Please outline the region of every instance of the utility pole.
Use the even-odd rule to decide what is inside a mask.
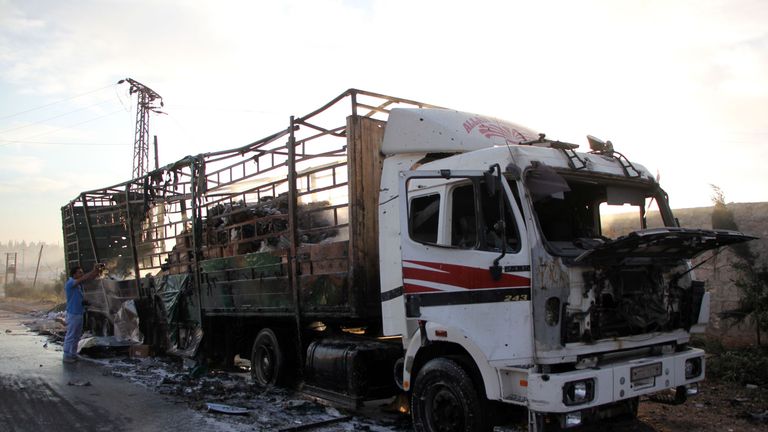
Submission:
[[[126,78],[118,81],[117,85],[126,82],[130,84],[130,95],[137,94],[137,107],[135,137],[133,156],[132,177],[133,179],[141,177],[147,173],[149,169],[149,112],[164,114],[159,110],[164,104],[160,95],[150,88],[130,78]],[[159,106],[155,104],[159,100]]]
[[[46,244],[42,243],[41,244],[40,249],[38,257],[36,269],[34,278],[33,283],[32,290],[34,290],[36,285],[36,281],[38,276],[40,263],[44,245]]]
[[[158,144],[157,135],[154,135],[154,148],[155,170],[159,169],[159,161]]]

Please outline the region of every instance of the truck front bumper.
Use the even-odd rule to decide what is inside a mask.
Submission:
[[[690,348],[684,351],[664,355],[617,362],[592,368],[562,373],[538,374],[529,374],[527,393],[528,408],[532,411],[544,413],[570,413],[585,409],[618,403],[636,397],[692,384],[703,380],[705,373],[704,350]]]

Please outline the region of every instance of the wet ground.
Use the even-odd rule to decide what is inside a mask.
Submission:
[[[0,311],[0,412],[0,430],[24,432],[55,430],[60,431],[91,431],[166,430],[179,427],[188,430],[205,430],[210,426],[207,418],[150,390],[103,373],[99,366],[87,361],[71,364],[63,364],[58,346],[48,343],[46,338],[29,332],[21,323],[23,317],[13,313]]]
[[[251,384],[247,373],[227,373],[211,371],[193,377],[180,361],[165,357],[136,359],[127,357],[124,352],[106,352],[94,357],[83,356],[81,361],[73,364],[62,363],[61,345],[52,341],[63,328],[53,315],[33,317],[0,309],[0,431],[36,432],[48,430],[66,431],[156,431],[179,430],[214,431],[288,431],[310,430],[319,432],[344,431],[398,432],[411,430],[408,416],[391,412],[387,407],[390,401],[375,401],[354,412],[348,412],[319,403],[301,394],[280,389],[262,390]],[[43,335],[30,331],[29,326],[43,331]],[[229,410],[239,410],[243,413],[221,413]]]
[[[372,402],[360,410],[350,411],[328,406],[299,393],[278,389],[261,389],[252,385],[248,373],[207,371],[193,377],[180,361],[169,357],[130,358],[123,352],[106,352],[74,364],[61,364],[61,345],[55,342],[64,327],[56,315],[32,311],[49,310],[52,305],[0,300],[0,431],[38,432],[47,430],[76,431],[150,431],[183,430],[236,432],[247,431],[294,431],[309,430],[317,432],[346,431],[403,432],[412,430],[407,416],[392,411],[397,408],[386,401]],[[701,394],[680,406],[668,406],[646,401],[641,402],[638,420],[602,424],[588,429],[592,431],[676,432],[691,431],[721,432],[768,431],[768,389],[709,381],[702,385]],[[238,414],[216,412],[227,408],[245,411]],[[520,431],[521,427],[498,428],[504,431]]]

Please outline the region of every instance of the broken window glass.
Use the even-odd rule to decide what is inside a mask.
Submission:
[[[483,180],[478,180],[476,184],[466,184],[454,188],[451,195],[451,213],[452,217],[451,246],[467,249],[475,249],[498,252],[502,251],[502,238],[505,237],[507,245],[506,252],[516,252],[519,247],[519,234],[513,213],[506,195],[504,195],[504,205],[505,211],[503,222],[499,210],[499,195],[493,196],[488,196]]]
[[[410,207],[410,220],[409,222],[411,238],[416,241],[426,243],[436,243],[438,236],[439,216],[440,198],[439,194],[432,194],[430,195],[415,197],[411,200]]]
[[[673,221],[663,217],[666,206],[665,196],[655,183],[608,179],[604,177],[560,174],[550,167],[541,165],[530,171],[531,175],[525,181],[533,198],[535,211],[542,235],[547,242],[550,251],[558,255],[578,255],[582,252],[635,231],[654,227],[673,226]]]

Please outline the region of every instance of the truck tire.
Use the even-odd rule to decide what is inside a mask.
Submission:
[[[418,432],[470,432],[490,430],[484,407],[485,398],[478,394],[477,388],[468,374],[458,363],[446,358],[436,358],[427,362],[417,375],[411,400],[411,408],[414,430]]]
[[[263,387],[269,387],[282,383],[283,376],[284,360],[283,351],[276,335],[271,329],[265,328],[260,331],[254,341],[251,356],[251,375],[254,382]]]

